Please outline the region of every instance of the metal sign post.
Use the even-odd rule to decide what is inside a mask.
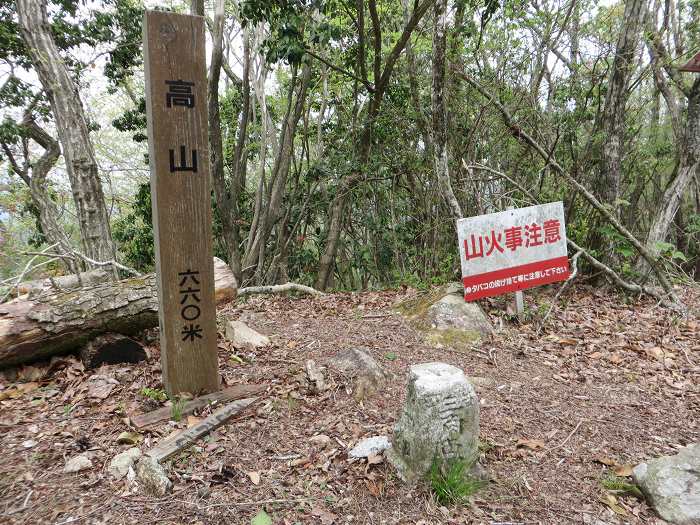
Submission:
[[[143,30],[151,190],[159,301],[161,357],[164,386],[169,394],[211,392],[219,389],[216,318],[213,269],[210,182],[208,159],[205,38],[204,21],[202,17],[159,11],[145,11]]]

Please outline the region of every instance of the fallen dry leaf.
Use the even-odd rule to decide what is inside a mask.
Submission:
[[[383,455],[379,454],[369,454],[371,455],[367,456],[367,461],[368,465],[378,464],[383,463],[384,459]]]
[[[88,381],[88,397],[102,400],[107,398],[119,383],[116,379],[102,375],[92,375]]]
[[[246,472],[251,481],[255,486],[259,485],[261,480],[261,476],[259,472],[254,471],[248,472]]]
[[[607,466],[616,467],[620,465],[617,461],[613,459],[606,456],[597,456],[593,458],[594,463],[595,462],[600,463]]]
[[[318,517],[323,525],[332,525],[336,521],[337,517],[336,515],[332,513],[321,507],[314,507],[311,511],[311,515]]]
[[[615,466],[613,470],[615,474],[616,475],[622,477],[628,477],[632,475],[632,471],[633,467],[632,466],[628,464],[623,464],[625,465],[619,465]]]
[[[614,495],[610,494],[606,494],[601,500],[601,501],[617,514],[623,516],[627,516],[627,511],[622,507],[618,504],[618,500]]]
[[[544,440],[534,439],[519,438],[516,443],[516,447],[523,447],[528,448],[534,450],[544,448]]]
[[[0,400],[9,399],[16,399],[27,393],[31,392],[39,387],[39,383],[33,382],[27,383],[22,383],[13,388],[10,388],[1,392],[0,393]]]

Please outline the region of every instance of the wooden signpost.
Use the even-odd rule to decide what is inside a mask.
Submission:
[[[206,103],[206,70],[204,18],[161,11],[145,11],[143,29],[146,95],[152,204],[159,300],[159,313],[161,356],[164,386],[169,394],[213,392],[219,389],[216,318],[212,251],[211,206]]]

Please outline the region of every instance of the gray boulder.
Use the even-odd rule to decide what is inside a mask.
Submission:
[[[331,368],[341,372],[351,378],[354,384],[354,397],[358,402],[376,392],[386,379],[386,375],[383,369],[369,353],[360,349],[349,349],[340,351],[340,352],[327,360],[326,364]]]
[[[493,334],[493,327],[489,319],[478,304],[464,302],[462,283],[450,283],[416,299],[409,300],[399,305],[398,309],[411,323],[418,330],[426,333],[427,339],[430,343],[457,346],[463,344],[468,344]]]
[[[410,367],[407,399],[395,428],[391,447],[387,452],[389,461],[396,467],[399,477],[410,483],[424,477],[430,470],[434,460],[441,465],[448,465],[454,461],[461,461],[473,467],[478,457],[479,407],[477,395],[461,369],[445,363],[426,363]]]
[[[439,330],[444,330],[455,329],[474,332],[475,337],[485,336],[493,333],[493,328],[490,321],[478,304],[465,301],[461,295],[453,294],[447,294],[427,309],[427,319],[431,324],[431,328]]]
[[[659,457],[637,465],[633,470],[633,478],[644,494],[649,502],[663,519],[677,525],[700,525],[700,443],[696,443],[680,450],[677,455]]]

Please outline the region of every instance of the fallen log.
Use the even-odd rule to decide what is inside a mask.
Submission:
[[[107,282],[110,278],[108,272],[100,268],[90,271],[50,278],[22,282],[17,285],[17,291],[18,295],[30,294],[35,295],[52,289],[56,291],[66,291]]]
[[[114,282],[108,282],[67,292],[47,291],[35,297],[22,298],[0,305],[0,368],[8,367],[74,351],[101,334],[112,332],[127,335],[134,335],[141,331],[158,325],[158,301],[155,273]],[[217,305],[236,299],[237,283],[229,268],[222,260],[214,259],[215,297]]]

